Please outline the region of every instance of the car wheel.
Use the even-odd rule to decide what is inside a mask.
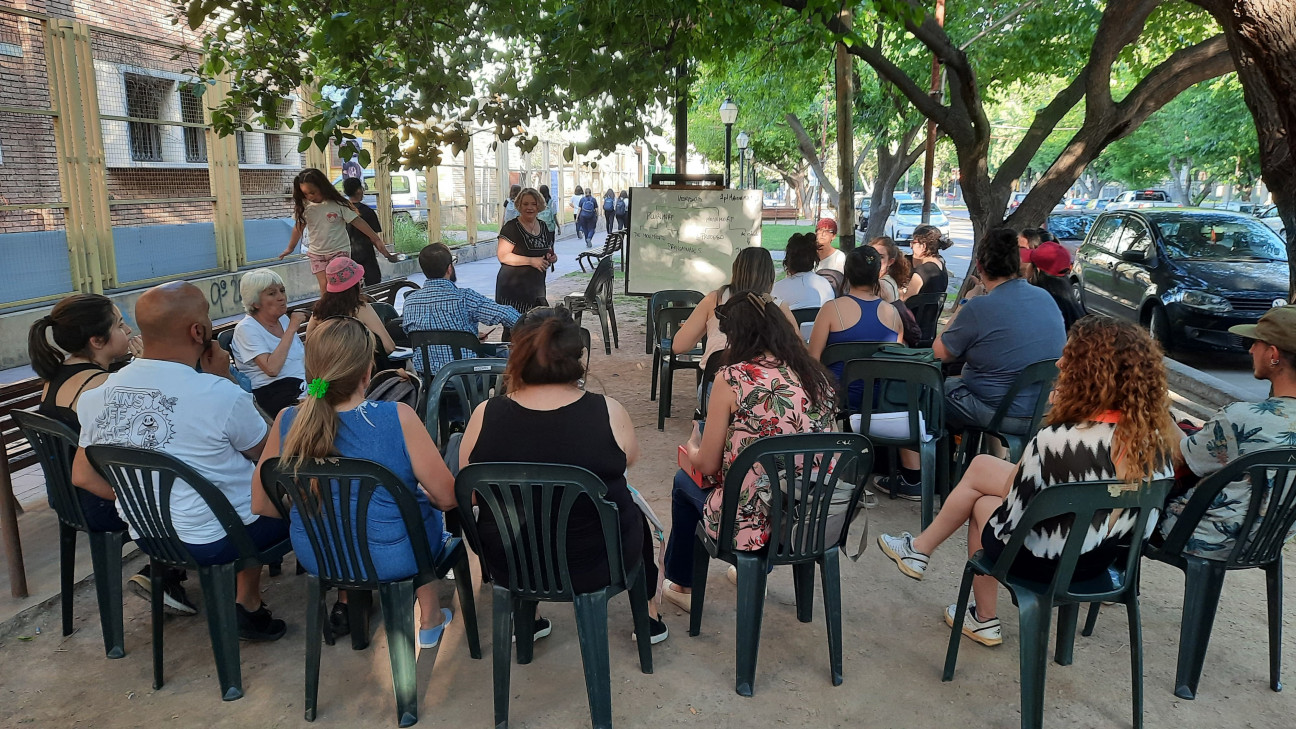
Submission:
[[[1158,305],[1153,305],[1150,311],[1146,323],[1153,339],[1160,344],[1165,354],[1170,354],[1173,350],[1173,342],[1169,322],[1164,308]]]
[[[1074,278],[1071,281],[1071,288],[1073,297],[1083,312],[1087,313],[1085,306],[1083,285],[1078,279]]]

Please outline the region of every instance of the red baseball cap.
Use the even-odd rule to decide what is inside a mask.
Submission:
[[[1072,267],[1072,257],[1065,247],[1053,241],[1046,241],[1033,249],[1023,248],[1019,249],[1022,261],[1033,265],[1038,269],[1050,275],[1062,276]]]
[[[816,225],[816,231],[823,229],[828,229],[834,234],[836,234],[838,229],[837,224],[832,218],[821,218]]]

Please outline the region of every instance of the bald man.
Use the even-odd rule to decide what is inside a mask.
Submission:
[[[83,427],[73,467],[73,483],[79,487],[100,492],[108,486],[89,463],[83,448],[101,443],[162,451],[191,466],[220,490],[238,514],[259,549],[287,538],[285,521],[251,514],[251,485],[254,468],[264,446],[268,430],[251,397],[229,378],[229,356],[211,337],[212,326],[206,298],[198,288],[184,281],[155,286],[139,298],[134,314],[145,343],[142,356],[107,378],[100,388],[83,393],[76,408]],[[209,508],[193,489],[177,480],[171,496],[172,526],[199,565],[226,563],[236,559],[238,551]],[[240,638],[247,640],[277,640],[285,633],[284,621],[273,618],[260,599],[260,566],[238,572],[236,600]]]

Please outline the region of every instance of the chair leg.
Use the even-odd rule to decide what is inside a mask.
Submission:
[[[534,635],[538,602],[517,600],[514,604],[514,626],[517,650],[516,651],[516,658],[518,665],[526,665],[532,662],[534,653]]]
[[[1280,554],[1278,559],[1264,568],[1266,575],[1269,635],[1270,678],[1272,691],[1278,692],[1282,690],[1281,677],[1282,629],[1282,587],[1283,561]]]
[[[645,573],[642,566],[637,570],[637,574],[630,582],[628,594],[635,629],[635,633],[641,667],[641,671],[645,674],[653,674],[653,669],[649,607],[649,596]]]
[[[736,681],[735,690],[739,695],[749,697],[753,695],[754,679],[757,663],[766,586],[767,582],[766,561],[753,553],[737,552],[737,571],[738,581]]]
[[[306,579],[306,592],[307,596],[306,611],[305,642],[306,659],[305,664],[304,717],[306,721],[314,721],[316,717],[321,653],[321,645],[324,634],[332,634],[325,617],[326,608],[324,594],[318,576],[308,575]]]
[[[495,585],[493,589],[493,634],[493,674],[494,716],[495,726],[502,729],[508,727],[508,716],[509,712],[514,601],[508,589]]]
[[[460,552],[455,565],[455,584],[460,604],[460,612],[464,621],[465,631],[471,658],[476,659],[482,658],[474,589],[471,577],[467,548],[461,543],[459,548]]]
[[[98,601],[101,627],[107,657],[111,659],[124,657],[124,630],[122,596],[122,562],[121,553],[123,532],[90,532],[88,535]]]
[[[403,580],[398,582],[380,583],[379,594],[391,665],[399,726],[408,727],[418,722],[416,662],[415,656],[414,589],[412,580]]]
[[[693,560],[692,583],[689,635],[694,636],[699,635],[703,613],[710,557],[705,547],[694,537],[693,542]]]
[[[611,326],[613,345],[615,348],[619,349],[619,336],[614,306],[614,303],[610,297],[607,308],[609,321]]]
[[[661,352],[652,352],[653,357],[651,369],[650,396],[650,401],[657,401],[658,380],[661,363]]]
[[[797,618],[801,623],[811,623],[813,618],[813,599],[815,570],[816,564],[812,562],[793,565],[794,588]]]
[[[1067,666],[1071,665],[1073,661],[1075,637],[1080,605],[1075,602],[1058,607],[1058,621],[1054,659],[1058,665]]]
[[[199,573],[208,620],[208,626],[223,700],[232,701],[242,697],[238,623],[236,607],[236,570],[233,563],[200,567]]]
[[[605,354],[611,356],[612,342],[609,329],[609,319],[607,310],[600,300],[597,304],[597,314],[599,319],[604,342]]]
[[[1134,729],[1143,729],[1143,666],[1141,620],[1137,591],[1132,589],[1127,606],[1130,640],[1131,660],[1131,680],[1133,723]]]
[[[664,420],[670,416],[674,372],[673,363],[673,355],[668,355],[661,364],[659,372],[660,379],[658,409],[658,430],[664,430]]]
[[[942,676],[942,681],[951,681],[954,675],[961,639],[963,625],[971,592],[973,575],[972,567],[966,566],[960,587],[954,619],[954,624],[951,628],[946,660]]]
[[[164,686],[163,663],[163,592],[161,574],[161,565],[150,557],[150,589],[151,595],[150,606],[153,646],[153,659],[154,679],[153,686],[155,690],[160,690]]]
[[[62,633],[65,637],[73,633],[73,607],[74,573],[77,530],[59,521],[60,580],[62,623]]]
[[[920,444],[921,490],[920,523],[921,529],[926,529],[931,523],[934,517],[935,509],[935,488],[937,476],[937,443],[933,441]]]
[[[352,649],[357,651],[364,650],[368,647],[371,635],[371,620],[373,593],[367,590],[349,590],[347,607]]]
[[[1091,636],[1096,626],[1097,621],[1100,614],[1101,603],[1090,603],[1088,612],[1085,624],[1081,632],[1083,636],[1087,637]]]
[[[607,629],[607,596],[604,590],[599,592],[576,595],[574,601],[578,638],[581,652],[593,728],[598,729],[612,729],[609,644]]]
[[[1225,575],[1224,563],[1200,558],[1189,558],[1186,565],[1184,604],[1180,635],[1180,641],[1174,694],[1182,699],[1194,699],[1197,689]]]
[[[1041,601],[1037,595],[1023,591],[1019,596],[1019,639],[1021,702],[1021,729],[1043,729],[1043,716],[1048,636],[1052,613],[1051,605]]]
[[[821,565],[821,575],[829,649],[831,677],[834,687],[843,683],[843,650],[839,550],[834,547],[825,551]]]

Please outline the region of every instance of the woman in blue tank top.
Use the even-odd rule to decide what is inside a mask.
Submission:
[[[419,417],[404,403],[365,401],[364,393],[372,372],[374,344],[372,333],[359,320],[347,317],[324,320],[316,328],[305,350],[305,369],[311,386],[301,404],[281,411],[264,449],[261,462],[278,455],[288,467],[330,456],[362,458],[381,464],[401,481],[385,487],[412,491],[422,512],[423,534],[409,534],[390,493],[380,488],[372,497],[366,519],[368,545],[378,580],[396,580],[416,573],[411,539],[427,540],[434,558],[439,553],[445,540],[442,511],[456,506],[452,477]],[[441,609],[431,583],[415,590],[420,614],[419,645],[426,648],[435,646],[452,615],[450,609]],[[299,562],[308,573],[318,574],[318,566],[303,524],[294,508],[290,514],[290,538]],[[253,490],[254,513],[278,517],[278,511],[260,484],[259,466]],[[343,632],[346,612],[339,601],[330,617],[335,634]],[[334,493],[334,502],[340,506],[340,495]]]
[[[845,342],[903,342],[901,335],[902,323],[897,311],[883,302],[880,289],[881,257],[873,247],[863,246],[854,249],[847,255],[843,273],[849,286],[847,294],[824,305],[815,319],[808,347],[810,355],[818,359],[828,345]],[[855,382],[848,391],[848,404],[851,410],[857,409],[861,401],[863,382]],[[844,363],[836,363],[829,367],[839,382],[844,368]]]

